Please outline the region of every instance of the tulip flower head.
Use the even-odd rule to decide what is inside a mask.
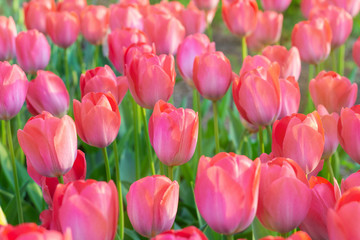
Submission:
[[[16,56],[15,41],[16,35],[17,37],[17,32],[15,23],[12,17],[11,16],[8,18],[4,16],[0,16],[0,61],[10,60]]]

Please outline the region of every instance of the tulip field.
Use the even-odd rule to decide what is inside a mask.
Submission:
[[[360,58],[360,0],[87,0],[0,0],[0,240],[186,240],[232,240],[237,239],[266,240],[278,239],[301,240],[360,240],[360,108],[358,94]]]

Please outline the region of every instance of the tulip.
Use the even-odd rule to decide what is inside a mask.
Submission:
[[[218,52],[206,52],[199,56],[195,56],[193,67],[193,81],[196,88],[203,97],[212,101],[216,101],[222,98],[226,93],[232,81],[232,71],[229,59],[221,52],[217,51]]]
[[[193,76],[193,69],[195,57],[203,54],[207,52],[215,52],[215,43],[210,41],[208,37],[204,34],[198,34],[190,35],[184,39],[184,40],[180,45],[178,49],[176,62],[181,75],[185,81],[189,86],[194,87]]]
[[[68,12],[65,11],[61,12],[51,12],[47,15],[46,22],[46,30],[50,37],[53,42],[57,45],[63,48],[67,48],[73,44],[76,40],[78,36],[80,29],[80,24],[78,16],[73,12]]]
[[[7,18],[4,16],[0,16],[0,61],[10,60],[16,56],[15,41],[16,35],[17,37],[17,32],[15,23],[12,17]]]
[[[341,184],[341,193],[345,193],[346,192],[352,188],[355,187],[359,187],[360,185],[360,170],[356,172],[349,175],[346,179],[342,179]]]
[[[284,79],[290,77],[288,76],[292,76],[294,77],[296,81],[298,81],[301,71],[301,61],[299,52],[297,48],[295,47],[290,47],[292,48],[288,51],[285,47],[279,45],[274,45],[276,46],[268,46],[262,50],[262,55],[266,57],[272,62],[278,62],[280,66],[280,78]]]
[[[203,10],[208,12],[217,8],[219,1],[220,0],[193,0],[195,5],[198,9]]]
[[[173,55],[162,55],[158,56],[146,53],[138,58],[134,58],[127,69],[127,73],[129,89],[133,97],[137,104],[144,108],[153,109],[157,101],[160,100],[168,101],[172,94],[175,83],[175,65]]]
[[[296,82],[294,77],[289,77],[285,79],[280,79],[281,99],[281,110],[278,119],[280,119],[284,117],[289,116],[294,113],[297,113],[299,108],[301,95],[300,94],[300,90],[298,82]]]
[[[75,12],[79,18],[83,9],[87,6],[87,1],[85,0],[63,0],[57,3],[57,9],[60,11],[66,11]]]
[[[283,12],[288,8],[291,2],[291,0],[285,0],[281,1],[275,0],[261,0],[262,7],[267,11],[271,10],[269,11]]]
[[[260,160],[255,160],[254,162],[245,156],[239,155],[232,153],[220,153],[211,158],[202,156],[199,161],[194,191],[196,204],[201,215],[212,229],[217,232],[222,234],[231,235],[245,230],[251,223],[254,219],[257,207],[260,176]]]
[[[272,153],[277,157],[291,158],[308,174],[315,170],[320,162],[324,147],[324,129],[319,115],[316,111],[307,115],[299,114],[295,114],[288,116],[276,121],[273,125],[272,138]]]
[[[179,197],[179,186],[177,182],[171,180],[164,176],[155,175],[143,178],[131,184],[128,194],[126,195],[127,205],[127,212],[132,225],[137,232],[143,236],[150,238],[160,233],[171,229],[174,222],[177,210]],[[146,201],[143,200],[145,196]]]
[[[310,13],[312,9],[319,8],[325,8],[329,5],[329,1],[327,0],[302,0],[300,5],[301,11],[303,15],[305,18],[309,18]]]
[[[335,153],[339,144],[339,142],[337,134],[337,128],[338,124],[339,116],[336,112],[329,114],[325,107],[322,105],[318,105],[318,106],[317,110],[321,118],[324,130],[325,140],[324,149],[323,153],[322,158],[327,159],[333,154]]]
[[[352,52],[352,56],[354,61],[357,65],[358,66],[360,66],[360,36],[355,42],[353,46]]]
[[[345,9],[348,13],[350,13],[352,17],[354,17],[359,13],[360,9],[360,1],[356,0],[331,0],[331,3],[338,7]]]
[[[330,72],[322,71],[316,76],[316,78],[311,80],[309,84],[309,90],[310,94],[315,106],[322,105],[326,108],[329,113],[335,112],[339,113],[343,107],[352,107],[356,101],[358,88],[356,83],[352,83],[348,78],[341,76],[335,72],[331,71]]]
[[[162,233],[151,239],[154,240],[170,240],[168,239],[175,240],[187,240],[185,239],[194,240],[208,240],[204,233],[197,228],[193,226],[190,226],[183,229],[177,230],[170,230]]]
[[[50,58],[51,51],[50,46],[44,34],[43,34],[36,30],[30,30],[26,32],[20,32],[16,38],[15,42],[16,44],[16,52],[17,60],[20,66],[25,72],[29,73],[33,73],[40,69],[44,69],[48,65]]]
[[[36,115],[41,114],[44,110],[58,117],[62,117],[67,113],[69,106],[69,94],[67,90],[65,85],[60,77],[49,71],[38,70],[36,78],[29,83],[29,87],[28,92],[26,98],[27,107],[29,111],[32,115]]]
[[[359,235],[360,235],[358,225],[359,220],[360,222],[360,187],[355,187],[346,192],[342,196],[337,202],[334,209],[329,209],[328,214],[327,221],[329,240],[347,239],[358,239]]]
[[[99,93],[90,92],[84,96],[80,102],[74,99],[73,104],[76,128],[79,136],[83,141],[89,145],[100,148],[104,148],[111,144],[115,139],[119,130],[121,122],[120,112],[115,99],[111,93],[105,93],[97,92]]]
[[[9,120],[19,113],[18,112],[22,109],[21,108],[24,103],[28,89],[28,82],[27,78],[25,74],[20,67],[15,64],[11,65],[7,62],[0,62],[0,120]]]
[[[24,12],[25,23],[26,27],[28,30],[35,29],[43,33],[46,33],[46,17],[49,12],[54,11],[55,11],[56,7],[55,1],[53,0],[32,0],[29,2],[24,2],[23,6]]]
[[[360,141],[360,116],[360,105],[356,105],[351,108],[346,108],[342,109],[338,123],[338,139],[340,144],[345,151],[355,162],[360,163],[360,151],[359,147]]]
[[[138,42],[138,43],[131,44],[126,50],[124,54],[124,73],[127,73],[126,66],[130,66],[130,65],[132,61],[133,60],[141,56],[146,53],[153,54],[155,54],[156,53],[155,46],[154,44],[150,45],[146,43],[142,42]]]
[[[181,3],[177,1],[163,1],[158,4],[162,6],[160,7],[164,7],[167,11],[178,19],[180,19],[180,12],[184,9],[184,5]]]
[[[296,231],[296,232],[287,238],[279,237],[270,236],[259,239],[260,240],[311,240],[311,238],[306,232],[300,231]]]
[[[314,18],[309,21],[303,21],[296,24],[293,29],[291,38],[292,40],[292,45],[298,48],[300,55],[302,61],[312,64],[317,64],[321,62],[327,58],[330,53],[331,47],[332,34],[330,25],[326,19],[322,18]]]
[[[179,18],[181,22],[185,28],[186,34],[186,36],[193,34],[199,33],[203,33],[205,30],[207,25],[207,21],[205,12],[198,9],[195,5],[193,1],[190,1],[190,2],[187,7],[187,8],[182,9],[180,13],[179,12],[180,17]]]
[[[340,197],[340,191],[337,185],[333,186],[330,182],[325,179],[321,177],[311,177],[309,181],[312,196],[311,205],[307,215],[304,220],[301,224],[300,229],[308,233],[311,237],[313,239],[325,240],[328,239],[327,216],[328,210],[334,208],[336,202]]]
[[[65,185],[59,184],[54,194],[53,209],[53,216],[54,226],[58,228],[58,230],[64,232],[68,227],[71,231],[73,240],[82,240],[80,239],[96,240],[100,239],[105,240],[111,240],[115,237],[118,219],[118,214],[119,202],[118,195],[115,184],[112,180],[109,182],[98,182],[94,180],[79,180]]]
[[[135,29],[128,28],[124,28],[122,29],[117,29],[108,35],[109,57],[110,61],[112,62],[115,67],[120,73],[124,73],[124,58],[125,52],[130,45],[136,43],[142,42],[146,43],[147,42],[147,38],[143,32],[139,30]]]
[[[261,55],[257,55],[253,56],[246,56],[246,57],[243,62],[242,66],[240,70],[239,76],[241,76],[245,73],[249,71],[253,70],[259,67],[264,67],[262,68],[268,69],[270,66],[271,65],[271,61],[266,57]]]
[[[284,158],[274,158],[273,160],[262,164],[261,171],[259,193],[259,200],[258,209],[256,215],[261,223],[268,229],[282,233],[286,233],[299,226],[306,216],[311,204],[311,192],[304,172],[297,163],[290,159]]]
[[[110,28],[112,32],[116,29],[129,28],[134,28],[142,31],[144,27],[143,18],[142,14],[141,14],[137,5],[133,4],[125,4],[119,3],[121,4],[110,5]]]
[[[256,126],[266,126],[272,124],[277,118],[280,112],[281,102],[281,98],[280,96],[281,92],[279,78],[280,69],[278,63],[273,63],[268,68],[260,67],[244,73],[234,80],[232,89],[234,101],[241,116],[248,122]]]
[[[81,19],[80,23],[81,31],[87,41],[94,45],[97,45],[101,44],[106,35],[109,24],[109,18],[110,14],[109,10],[104,6],[100,5],[94,6],[96,5],[89,5],[82,11],[81,15]]]

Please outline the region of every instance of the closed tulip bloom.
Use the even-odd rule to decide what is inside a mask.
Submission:
[[[165,231],[170,230],[174,222],[178,206],[179,196],[179,186],[176,180],[172,182],[168,177],[155,175],[143,178],[131,184],[129,191],[126,196],[127,204],[127,212],[131,223],[134,229],[141,235],[149,238]]]
[[[277,118],[281,109],[281,92],[279,78],[280,69],[278,63],[273,63],[267,69],[263,67],[257,67],[257,68],[244,73],[234,80],[232,89],[234,101],[241,116],[248,122],[256,126],[266,126],[272,124]]]
[[[258,201],[258,195],[260,179],[260,160],[253,161],[245,156],[232,153],[226,153],[222,152],[214,156],[213,158],[202,156],[199,161],[194,191],[196,204],[201,215],[212,229],[217,232],[222,234],[231,235],[245,230],[251,223],[255,217]]]
[[[352,107],[356,100],[358,87],[356,83],[352,83],[348,78],[341,76],[335,72],[331,71],[327,72],[322,70],[316,77],[316,78],[311,80],[309,84],[309,90],[310,94],[315,106],[322,105],[326,108],[329,113],[335,112],[339,113],[343,107]]]
[[[109,57],[110,60],[115,67],[120,73],[124,73],[124,56],[127,49],[130,45],[135,43],[144,42],[144,43],[148,41],[147,38],[143,32],[139,30],[130,28],[124,28],[122,29],[117,29],[108,35]]]
[[[80,24],[82,33],[87,41],[94,45],[100,45],[105,37],[108,29],[110,12],[109,9],[104,6],[100,5],[89,5],[82,11],[81,16]]]
[[[194,3],[198,9],[206,11],[210,11],[216,9],[218,5],[219,1],[220,0],[193,0],[194,2]]]
[[[200,230],[197,228],[193,226],[190,226],[183,229],[177,230],[173,230],[166,231],[160,234],[153,238],[151,239],[154,240],[187,240],[185,239],[194,240],[208,240],[208,239],[204,233]]]
[[[160,100],[168,101],[171,96],[172,95],[175,83],[175,68],[174,57],[171,55],[162,55],[158,56],[154,54],[145,53],[145,54],[132,60],[127,70],[129,89],[136,103],[145,108],[153,109],[157,101]]]
[[[285,79],[280,79],[281,99],[281,110],[278,119],[284,118],[283,117],[292,115],[293,113],[297,113],[299,108],[301,95],[299,86],[298,82],[296,82],[294,77],[289,77]]]
[[[267,10],[279,12],[284,12],[289,6],[291,2],[291,0],[281,0],[283,1],[275,0],[261,0],[261,3],[264,9]]]
[[[299,114],[295,114],[288,116],[276,121],[273,125],[272,138],[272,153],[277,157],[281,157],[290,158],[297,162],[306,174],[308,174],[315,170],[319,164],[323,152],[325,139],[324,138],[324,129],[319,115],[316,111],[307,115]]]
[[[26,75],[20,67],[15,64],[11,65],[7,62],[0,62],[0,120],[9,120],[17,115],[24,103],[28,89],[28,80]]]
[[[205,12],[198,9],[195,5],[193,1],[190,1],[190,2],[187,7],[187,8],[182,9],[180,13],[179,14],[179,18],[181,22],[185,28],[186,34],[186,36],[193,34],[199,33],[203,33],[205,30],[207,25],[207,21]]]
[[[269,236],[259,239],[260,240],[311,240],[311,238],[306,232],[300,231],[296,231],[295,233],[290,236],[286,238],[285,238],[278,236]]]
[[[56,5],[54,0],[32,0],[28,2],[24,2],[23,6],[24,12],[24,19],[26,27],[28,30],[35,29],[43,33],[46,33],[46,17],[49,12],[57,10],[56,9]]]
[[[97,92],[99,93],[90,92],[83,97],[81,101],[75,100],[73,101],[74,115],[77,130],[80,138],[89,145],[100,148],[104,148],[111,144],[117,136],[121,122],[120,112],[116,101],[111,93],[105,93]]]
[[[64,11],[75,12],[80,19],[81,12],[87,5],[87,1],[85,0],[63,0],[57,3],[57,9],[60,11]]]
[[[292,76],[294,77],[296,81],[298,81],[301,71],[301,61],[299,52],[297,48],[295,47],[291,47],[289,51],[285,47],[278,45],[274,45],[276,46],[268,46],[262,50],[262,55],[266,57],[272,62],[278,62],[280,66],[280,78],[289,78],[287,77]]]
[[[239,37],[244,37],[248,36],[255,31],[257,23],[257,18],[258,8],[257,4],[255,0],[235,0],[230,3],[223,1],[222,12],[222,16],[226,25],[230,31],[230,32]]]
[[[44,111],[48,112],[55,116],[60,117],[64,116],[67,112],[69,107],[69,94],[64,83],[60,77],[49,71],[39,70],[35,79],[31,81],[30,80],[28,92],[26,97],[27,107],[29,111],[32,115],[36,115],[40,114]]]
[[[46,29],[48,34],[53,42],[57,45],[63,48],[66,48],[72,45],[76,40],[78,36],[80,29],[80,24],[79,19],[75,12],[68,12],[65,11],[61,12],[51,12],[47,15],[46,24]]]
[[[270,68],[271,62],[267,57],[260,55],[256,55],[252,56],[248,55],[249,56],[246,56],[242,64],[242,66],[240,70],[239,76],[241,76],[245,73],[249,71],[253,70],[259,67],[262,67],[266,69]]]
[[[256,216],[257,216],[260,222],[268,229],[282,233],[286,233],[299,226],[306,216],[311,204],[311,192],[304,172],[297,163],[290,159],[284,158],[274,158],[273,160],[262,164],[261,171],[259,193],[259,202]]]
[[[352,17],[354,17],[359,13],[360,9],[360,1],[356,0],[331,0],[330,2],[334,5],[341,8],[345,9],[348,13],[350,13]]]
[[[47,112],[43,112],[43,113],[29,119],[25,125],[23,130],[18,130],[17,135],[20,146],[26,156],[27,160],[29,160],[36,171],[40,174],[47,177],[57,177],[66,174],[72,167],[77,154],[77,139],[75,123],[70,117],[66,115],[60,119],[53,116]]]
[[[300,53],[301,60],[310,64],[317,64],[321,62],[327,58],[330,53],[331,47],[332,34],[330,25],[326,19],[322,18],[314,18],[309,21],[303,21],[296,24],[293,29],[291,38],[292,40],[292,46],[297,47]]]
[[[323,153],[322,158],[326,159],[330,157],[331,155],[335,153],[339,144],[338,136],[337,135],[337,131],[339,116],[336,112],[329,114],[325,107],[322,105],[318,105],[317,110],[320,115],[324,130],[325,140],[324,150]]]
[[[17,37],[17,32],[15,23],[12,17],[11,16],[8,18],[4,16],[0,16],[0,61],[10,60],[16,56],[15,41],[16,35]]]
[[[196,88],[203,97],[212,101],[216,101],[222,98],[226,93],[232,81],[232,71],[229,59],[221,52],[217,51],[218,52],[207,52],[195,57],[193,65],[193,81]]]
[[[208,37],[204,34],[193,34],[195,35],[190,35],[184,39],[184,40],[179,46],[177,54],[177,65],[180,73],[183,78],[188,85],[192,87],[195,87],[193,80],[193,70],[195,57],[203,54],[207,52],[215,52],[215,43],[210,41]]]
[[[358,65],[356,66],[360,66],[360,36],[355,42],[352,49],[352,55],[354,62]]]
[[[310,13],[312,9],[319,8],[325,8],[330,5],[328,0],[301,0],[301,6],[300,4],[301,11],[303,15],[305,18],[309,18]]]
[[[311,177],[309,181],[312,196],[311,205],[307,215],[304,220],[300,226],[300,229],[306,232],[310,235],[312,239],[324,240],[328,240],[327,215],[328,210],[334,208],[336,202],[340,197],[340,190],[338,186],[333,186],[330,182],[325,179],[321,177]]]
[[[359,187],[360,185],[360,170],[358,170],[358,171],[349,175],[346,179],[342,179],[341,184],[341,193],[345,193],[346,192],[350,189],[354,187]]]
[[[134,43],[129,46],[126,50],[124,54],[124,72],[125,76],[127,71],[126,68],[127,67],[131,65],[132,60],[136,59],[140,57],[144,54],[147,53],[152,54],[156,54],[155,46],[154,44],[150,45],[146,43],[142,42],[137,42],[139,43]]]
[[[71,231],[73,240],[80,240],[84,239],[91,240],[113,240],[115,236],[117,227],[119,202],[117,190],[113,181],[107,182],[99,182],[89,179],[91,180],[80,180],[63,185],[61,184],[57,187],[54,195],[53,208],[53,218],[56,226],[58,227],[59,231],[65,232],[68,227]]]
[[[126,4],[120,3],[118,4],[110,5],[110,28],[113,32],[115,29],[128,28],[134,28],[139,30],[143,30],[144,26],[143,19],[143,17],[139,10],[137,5],[133,4]]]

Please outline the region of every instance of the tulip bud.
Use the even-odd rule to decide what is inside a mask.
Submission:
[[[324,149],[323,153],[322,158],[327,159],[333,154],[334,154],[337,149],[339,142],[337,134],[337,131],[339,116],[336,112],[329,114],[325,107],[322,105],[318,105],[317,110],[321,118],[324,130],[325,140]]]
[[[87,6],[87,1],[85,0],[62,0],[57,3],[57,9],[60,11],[64,11],[75,12],[80,20],[81,11]]]
[[[10,60],[16,56],[15,41],[16,35],[17,37],[17,32],[15,23],[12,17],[7,18],[4,16],[0,16],[0,61]]]
[[[186,32],[186,36],[193,34],[199,33],[203,33],[205,30],[207,25],[207,21],[205,12],[198,9],[195,5],[193,1],[190,1],[190,2],[187,7],[187,8],[182,9],[180,13],[179,12],[180,17],[179,18],[181,22],[185,28]]]
[[[300,90],[298,82],[296,82],[294,77],[289,77],[286,79],[280,79],[281,99],[281,110],[278,119],[280,119],[284,117],[292,115],[293,113],[297,113],[299,108],[301,95],[300,94]]]
[[[360,170],[358,170],[358,171],[349,175],[346,179],[342,179],[341,184],[341,193],[343,194],[349,190],[354,187],[359,187],[360,185]]]
[[[262,67],[266,69],[270,68],[271,62],[267,57],[261,55],[257,55],[253,56],[247,55],[249,56],[246,56],[243,62],[242,66],[240,70],[239,76],[241,76],[245,73],[252,70],[259,68],[257,67]]]
[[[24,2],[23,6],[24,12],[24,20],[26,27],[28,30],[35,29],[43,33],[46,33],[46,20],[47,14],[51,12],[56,10],[56,5],[54,0],[32,0],[28,2]]]
[[[117,29],[128,28],[132,28],[137,29],[143,31],[144,28],[143,17],[139,10],[138,6],[134,4],[126,4],[120,3],[118,4],[110,5],[110,20],[109,18],[111,32]]]
[[[185,239],[192,240],[208,240],[204,233],[195,227],[194,226],[190,226],[183,229],[177,230],[172,230],[166,231],[158,235],[154,238],[151,239],[154,240],[170,240],[168,239],[175,240],[187,240]]]
[[[301,3],[300,8],[302,13],[305,18],[309,18],[310,13],[312,9],[319,8],[325,8],[330,5],[328,0],[302,0]]]
[[[354,61],[357,65],[358,66],[360,66],[360,36],[355,42],[353,46],[352,52],[352,56]]]
[[[219,1],[220,0],[193,0],[194,2],[194,3],[198,9],[206,11],[210,11],[216,9],[218,5]]]
[[[284,12],[289,6],[291,2],[291,0],[280,0],[282,1],[276,0],[261,0],[261,3],[264,9],[268,11],[270,10],[273,11],[280,12]]]
[[[360,9],[360,1],[356,0],[331,0],[332,4],[333,4],[338,7],[345,9],[348,13],[350,13],[352,17],[354,17],[359,13]]]

